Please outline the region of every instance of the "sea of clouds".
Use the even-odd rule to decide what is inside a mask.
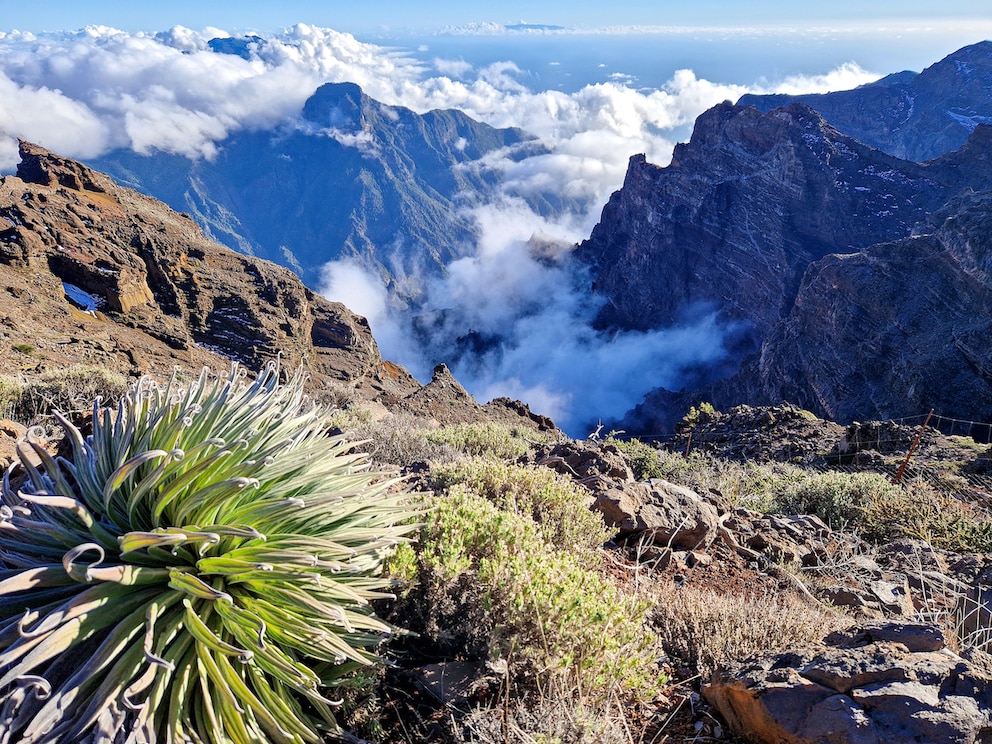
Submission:
[[[429,335],[413,333],[410,309],[392,301],[381,281],[350,262],[329,258],[320,291],[368,317],[385,356],[403,363],[423,380],[435,363],[454,360],[455,375],[482,401],[501,395],[523,399],[577,435],[597,420],[619,417],[657,385],[677,387],[683,369],[721,361],[728,328],[714,312],[699,312],[679,326],[646,333],[603,333],[591,325],[602,299],[591,294],[583,272],[571,259],[571,247],[588,236],[611,192],[621,186],[630,155],[644,152],[652,163],[667,164],[676,138],[704,109],[747,92],[819,92],[853,87],[880,77],[850,62],[820,74],[743,87],[698,78],[690,69],[677,70],[659,89],[638,89],[619,73],[612,82],[588,85],[572,93],[527,88],[523,72],[511,59],[477,67],[461,58],[419,61],[405,51],[361,42],[346,33],[300,24],[253,45],[247,57],[212,52],[207,41],[229,34],[213,27],[199,31],[179,27],[157,34],[127,33],[103,26],[56,34],[0,33],[0,173],[14,172],[19,136],[68,156],[86,159],[123,147],[143,154],[158,150],[196,158],[212,158],[233,131],[270,129],[297,117],[305,100],[323,82],[355,82],[376,100],[421,111],[455,107],[493,126],[518,126],[539,137],[548,153],[518,161],[497,154],[481,165],[501,174],[502,192],[490,203],[469,208],[480,230],[474,254],[450,264],[445,277],[429,282],[416,310],[438,319]],[[527,207],[522,195],[558,194],[575,206],[566,213],[539,216]],[[475,354],[461,354],[457,339],[473,334],[488,340]]]

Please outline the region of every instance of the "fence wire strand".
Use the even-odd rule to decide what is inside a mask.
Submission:
[[[958,418],[932,413],[919,446],[902,476],[903,481],[923,481],[936,490],[948,494],[960,493],[964,489],[986,495],[992,501],[992,447],[985,444],[992,442],[992,423]],[[823,454],[828,456],[830,447],[834,447],[848,434],[856,434],[851,453],[874,450],[892,456],[908,452],[919,428],[926,422],[928,414],[919,414],[881,421],[853,422]],[[951,477],[919,463],[935,464],[929,453],[938,435],[971,439],[975,442],[975,455],[969,461],[969,472],[956,473]],[[706,451],[734,440],[746,441],[750,435],[768,431],[760,427],[745,430],[735,429],[732,434],[694,429],[689,434],[692,449]],[[853,473],[860,472],[876,472],[892,479],[896,477],[900,464],[873,462],[851,464],[835,463],[809,466],[816,470]],[[637,436],[637,440],[653,442],[660,446],[668,445],[679,451],[686,440],[686,434],[646,434]],[[799,455],[809,450],[796,445],[795,454]],[[908,429],[896,433],[896,426]],[[786,457],[789,453],[788,447],[783,447]],[[870,432],[874,435],[868,437],[862,436]]]

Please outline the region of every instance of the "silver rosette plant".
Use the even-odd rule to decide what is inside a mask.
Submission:
[[[39,466],[24,457],[24,478],[4,474],[0,512],[0,743],[135,742],[238,744],[319,742],[340,733],[333,714],[333,688],[357,668],[379,662],[378,647],[392,629],[373,615],[369,602],[384,596],[389,583],[379,572],[385,555],[414,530],[418,508],[396,484],[370,471],[367,456],[353,453],[351,443],[329,434],[326,413],[307,402],[302,372],[280,385],[278,366],[270,365],[250,384],[239,370],[215,380],[206,373],[183,385],[174,377],[166,386],[144,378],[112,410],[94,404],[91,435],[84,437],[74,425],[59,416],[71,446],[71,458],[54,457],[32,444]]]

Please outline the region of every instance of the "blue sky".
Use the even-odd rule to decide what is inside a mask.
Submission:
[[[551,0],[538,3],[520,0],[478,4],[455,0],[413,3],[408,0],[372,0],[365,2],[319,2],[315,0],[243,0],[236,2],[205,2],[201,0],[173,0],[159,4],[129,0],[82,2],[78,0],[47,0],[31,3],[9,0],[0,0],[0,28],[36,32],[79,28],[93,24],[106,25],[130,31],[161,31],[177,24],[197,29],[212,25],[234,31],[275,31],[299,22],[320,25],[354,33],[374,33],[385,28],[395,32],[407,29],[430,32],[444,26],[490,21],[505,23],[521,21],[588,28],[618,25],[678,25],[711,26],[770,24],[820,24],[841,25],[900,20],[942,20],[992,17],[992,5],[986,0],[957,0],[953,3],[918,0],[836,0],[818,3],[775,0],[744,2],[737,0],[631,0],[611,2],[576,0]]]

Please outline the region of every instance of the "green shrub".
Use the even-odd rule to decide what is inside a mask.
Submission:
[[[367,460],[340,437],[328,437],[326,418],[305,400],[301,373],[281,387],[276,366],[269,366],[249,385],[236,374],[210,382],[205,372],[186,386],[140,381],[113,410],[95,411],[92,434],[85,439],[71,423],[59,416],[72,447],[72,462],[53,458],[36,446],[44,470],[27,467],[28,482],[16,491],[5,476],[0,511],[0,688],[3,692],[0,741],[38,742],[119,741],[207,742],[214,744],[269,742],[316,743],[337,730],[327,694],[353,670],[378,662],[377,647],[391,629],[371,613],[370,604],[390,582],[377,575],[384,557],[413,527],[407,497],[366,469]]]
[[[881,543],[905,537],[923,540],[936,548],[958,552],[992,552],[992,517],[986,512],[954,498],[939,493],[924,483],[911,483],[906,489],[895,486],[875,494],[860,509],[859,531],[867,539]]]
[[[679,453],[657,451],[658,477],[700,493],[716,492],[725,496],[733,506],[765,512],[775,510],[774,485],[782,479],[786,479],[801,471],[796,466],[777,463],[740,462],[693,451],[687,457]]]
[[[408,465],[415,462],[449,462],[465,455],[511,460],[516,459],[527,452],[529,445],[528,437],[536,433],[523,429],[490,422],[472,423],[433,427],[425,419],[406,414],[388,414],[377,418],[367,409],[357,405],[345,410],[336,411],[331,415],[335,425],[354,439],[368,442],[369,454],[375,461],[395,465]]]
[[[835,527],[851,529],[870,542],[882,543],[903,537],[922,539],[939,548],[961,552],[992,551],[992,516],[960,500],[943,494],[923,482],[913,483],[906,488],[892,484],[887,476],[870,472],[815,471],[784,463],[742,463],[695,452],[686,457],[678,453],[659,451],[657,455],[660,477],[699,492],[716,491],[726,496],[733,505],[767,513],[814,514]]]
[[[501,508],[531,519],[538,524],[545,539],[556,547],[574,550],[600,547],[611,535],[600,515],[589,509],[589,494],[569,478],[547,468],[506,463],[480,458],[476,458],[439,465],[432,470],[432,477],[439,490],[455,484],[463,484],[474,492],[486,498]]]
[[[0,419],[10,419],[17,416],[18,411],[22,394],[23,394],[24,384],[16,379],[4,376],[0,378]]]
[[[637,480],[642,480],[658,478],[665,478],[666,472],[661,463],[659,456],[659,450],[635,438],[628,440],[620,440],[610,435],[606,442],[615,446],[626,456],[634,475]]]
[[[699,425],[706,423],[711,419],[720,415],[713,405],[708,402],[702,402],[697,406],[691,406],[689,410],[683,418],[681,425],[687,429],[691,429]]]
[[[650,604],[621,589],[599,573],[583,567],[574,554],[549,544],[535,522],[519,513],[501,508],[459,483],[437,502],[420,537],[419,572],[435,628],[450,630],[463,618],[461,608],[474,607],[480,610],[467,630],[485,645],[490,658],[505,658],[515,679],[527,679],[539,689],[574,690],[588,703],[613,694],[651,699],[666,681],[657,666],[658,650],[654,635],[646,625]],[[459,595],[455,602],[450,602],[452,592]],[[443,617],[454,608],[455,617]]]
[[[427,432],[426,436],[428,441],[438,444],[444,444],[471,456],[483,456],[503,460],[514,460],[525,454],[530,446],[530,441],[537,433],[491,422],[466,423],[441,427]]]
[[[379,418],[372,416],[370,411],[359,408],[332,413],[332,422],[354,440],[362,442],[371,458],[378,463],[401,466],[417,462],[442,462],[456,458],[459,454],[449,446],[429,441],[428,436],[429,429],[424,419],[404,414],[388,414]]]
[[[891,483],[887,477],[876,473],[849,473],[829,471],[825,472],[804,472],[789,478],[782,478],[773,485],[776,511],[794,514],[814,514],[835,528],[864,526],[864,508],[874,501],[891,499],[901,488]]]

